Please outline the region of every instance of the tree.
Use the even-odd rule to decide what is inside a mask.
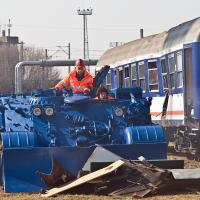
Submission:
[[[1,45],[0,48],[0,69],[1,73],[0,84],[0,92],[7,93],[15,92],[14,91],[14,77],[15,79],[14,71],[14,67],[19,61],[19,54],[17,46],[13,45]]]
[[[57,71],[51,67],[45,67],[43,68],[39,66],[28,66],[24,68],[23,89],[23,91],[30,91],[37,88],[50,88],[56,84],[54,83],[57,83],[59,79],[59,75],[58,71]],[[45,59],[45,51],[42,49],[38,49],[31,47],[25,47],[23,55],[25,61],[26,60],[37,61],[43,59]]]
[[[4,45],[0,45],[0,68],[1,72],[0,83],[0,93],[13,93],[14,91],[15,70],[15,66],[19,61],[19,51],[17,45],[10,45],[6,44]],[[44,69],[38,66],[39,67],[32,67],[28,66],[24,68],[23,73],[23,91],[30,91],[37,88],[41,88],[42,84],[42,80],[44,84],[43,83],[44,88],[49,88],[56,84],[57,83],[59,79],[59,72],[52,68],[53,67],[49,68],[45,67]],[[43,59],[45,59],[45,51],[42,49],[40,49],[32,47],[25,47],[23,51],[23,56],[24,60],[31,61],[37,61]]]

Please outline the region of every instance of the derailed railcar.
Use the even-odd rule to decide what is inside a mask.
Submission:
[[[100,67],[105,63],[110,65],[111,69],[104,84],[110,89],[119,88],[123,88],[139,86],[143,89],[143,95],[147,97],[154,97],[152,103],[151,110],[152,120],[157,123],[161,124],[165,129],[170,140],[176,150],[192,154],[198,160],[200,156],[199,148],[200,136],[200,66],[200,18],[196,18],[196,19],[183,23],[162,33],[145,37],[108,50],[100,58],[97,65]]]
[[[99,154],[101,158],[105,158],[106,150],[110,152],[109,161],[113,161],[120,157],[129,160],[136,160],[140,156],[144,156],[147,160],[166,159],[167,151],[167,145],[164,133],[160,125],[153,124],[151,120],[150,109],[152,98],[147,98],[143,97],[141,88],[135,88],[116,89],[112,93],[115,99],[111,100],[98,100],[93,98],[94,94],[90,96],[86,96],[80,93],[74,94],[67,90],[58,91],[50,89],[48,90],[38,90],[34,91],[30,94],[6,95],[0,98],[0,115],[2,146],[2,155],[1,159],[2,165],[2,175],[3,187],[6,192],[37,192],[46,187],[45,179],[51,171],[55,170],[54,163],[59,163],[59,168],[68,172],[73,176],[77,176],[78,172],[83,168],[92,154],[98,150],[100,145],[103,150]],[[98,76],[102,79],[101,75]]]

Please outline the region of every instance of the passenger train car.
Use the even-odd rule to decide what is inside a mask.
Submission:
[[[183,23],[164,32],[139,39],[126,43],[120,46],[109,49],[101,56],[97,64],[98,68],[106,64],[112,66],[106,80],[105,85],[110,89],[132,87],[140,86],[143,90],[143,95],[147,97],[153,97],[151,109],[152,120],[157,123],[160,123],[166,130],[168,136],[176,150],[187,152],[191,152],[195,156],[199,155],[200,137],[200,63],[200,18],[196,18],[196,19]]]

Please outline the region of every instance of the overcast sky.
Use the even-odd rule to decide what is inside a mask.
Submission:
[[[77,11],[78,8],[87,8],[92,7],[93,11],[93,15],[88,17],[88,32],[89,40],[90,58],[98,58],[109,46],[109,42],[127,42],[139,38],[139,32],[140,28],[144,28],[144,35],[148,35],[158,33],[164,31],[185,21],[200,17],[200,0],[164,0],[166,1],[158,0],[0,0],[0,20],[1,30],[4,29],[10,17],[12,26],[11,31],[11,36],[19,36],[20,41],[26,42],[24,44],[48,49],[48,54],[54,54],[58,47],[55,46],[67,45],[70,41],[71,45],[71,58],[83,57],[83,21],[82,16],[78,16]],[[60,56],[61,54],[55,55],[55,58]]]

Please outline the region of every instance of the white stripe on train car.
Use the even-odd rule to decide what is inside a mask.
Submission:
[[[184,120],[184,107],[183,98],[183,94],[181,93],[182,94],[177,94],[169,95],[168,105],[167,107],[167,111],[165,119],[168,120]],[[153,121],[157,121],[161,120],[161,115],[163,105],[165,98],[166,97],[154,97],[152,101],[152,104],[150,112],[151,112],[152,119]]]

